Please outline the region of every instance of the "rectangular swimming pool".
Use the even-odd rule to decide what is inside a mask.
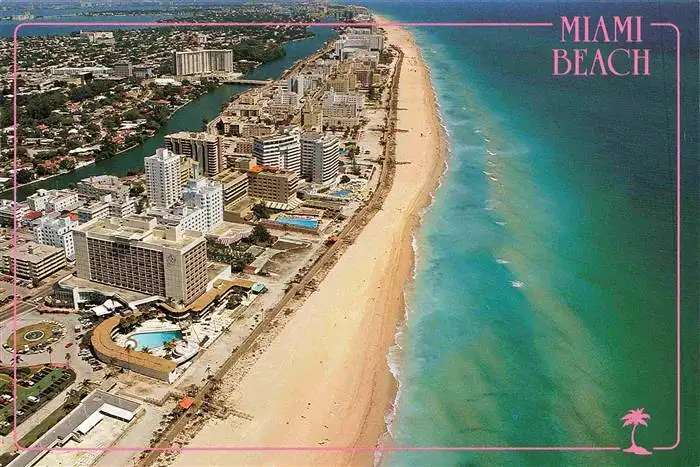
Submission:
[[[312,229],[318,228],[319,222],[317,219],[293,218],[279,218],[275,220],[277,223],[292,225]]]
[[[183,336],[182,332],[178,330],[174,330],[172,331],[159,331],[139,333],[131,335],[130,338],[136,342],[136,350],[143,350],[144,348],[153,349],[161,347],[167,342],[176,339],[180,340]]]

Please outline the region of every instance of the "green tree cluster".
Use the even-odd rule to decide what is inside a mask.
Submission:
[[[257,224],[254,228],[249,238],[253,243],[260,245],[265,245],[269,244],[272,240],[272,236],[267,228],[261,224]]]
[[[270,215],[268,208],[264,205],[265,204],[261,202],[256,204],[251,209],[254,215],[259,219],[267,219],[271,216]]]

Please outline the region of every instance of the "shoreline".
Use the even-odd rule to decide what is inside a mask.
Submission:
[[[372,447],[377,446],[387,431],[387,417],[394,409],[399,384],[389,368],[388,355],[406,319],[405,296],[414,284],[414,239],[424,211],[428,206],[445,170],[446,139],[428,69],[411,34],[404,29],[386,28],[390,44],[399,46],[404,53],[398,95],[397,128],[409,132],[396,132],[396,161],[394,181],[381,209],[369,222],[354,243],[350,245],[316,289],[290,317],[289,321],[252,360],[226,383],[226,402],[253,416],[252,422],[237,419],[217,420],[208,423],[187,443],[192,446],[213,448],[208,452],[182,452],[174,461],[175,465],[215,465],[224,461],[252,465],[371,465],[376,461]],[[233,445],[238,446],[280,446],[354,448],[358,450],[301,451],[297,452],[254,451],[226,452],[212,449]],[[416,101],[415,95],[423,95],[422,101]]]
[[[408,226],[410,236],[407,247],[411,251],[406,255],[410,256],[410,271],[401,290],[402,296],[401,304],[392,341],[385,353],[388,372],[394,382],[394,389],[387,403],[388,407],[384,414],[385,430],[377,439],[377,446],[391,446],[394,442],[392,431],[399,417],[398,406],[401,395],[401,383],[400,378],[404,355],[402,345],[410,316],[410,311],[407,298],[412,294],[416,280],[418,264],[418,237],[424,216],[434,202],[435,193],[440,187],[449,167],[447,161],[449,146],[447,129],[441,114],[436,92],[432,80],[432,73],[425,60],[422,51],[415,41],[415,37],[408,32],[411,48],[417,55],[416,64],[422,69],[427,90],[424,95],[430,101],[426,106],[430,114],[431,128],[435,131],[438,145],[434,152],[436,160],[432,167],[429,182],[424,186],[413,212],[412,224]],[[374,451],[374,465],[381,465],[386,459],[384,451]],[[397,154],[401,151],[402,133],[397,133]],[[389,22],[391,19],[375,15],[377,22]],[[397,117],[397,128],[402,128],[400,114]],[[390,38],[392,28],[387,28]],[[405,145],[410,147],[410,142],[404,141]],[[401,104],[401,95],[399,95],[399,104]],[[402,28],[395,31],[406,31]]]
[[[441,162],[441,169],[434,181],[434,187],[427,193],[428,199],[418,213],[418,218],[411,237],[412,263],[411,275],[404,288],[404,297],[403,314],[397,324],[394,340],[387,353],[387,362],[390,372],[396,383],[396,387],[391,404],[391,410],[385,415],[386,425],[386,432],[379,438],[378,445],[383,447],[394,443],[392,430],[398,417],[398,406],[401,395],[401,384],[400,377],[404,362],[403,345],[411,311],[407,298],[412,294],[418,271],[419,252],[418,237],[425,215],[431,208],[435,200],[435,194],[442,185],[444,177],[449,169],[448,156],[451,150],[449,140],[449,131],[443,117],[435,88],[432,81],[432,71],[428,66],[423,56],[422,51],[415,43],[415,38],[411,34],[412,41],[418,51],[421,64],[427,72],[427,79],[430,86],[434,112],[439,129],[439,154]],[[380,465],[384,455],[381,450],[375,454],[375,465]],[[381,18],[382,22],[393,22],[393,19]],[[436,163],[435,171],[439,168]]]
[[[41,182],[64,175],[70,174],[72,172],[81,168],[89,166],[95,164],[96,160],[92,159],[93,160],[78,163],[74,169],[66,172],[54,174],[36,179],[24,184],[18,184],[15,188],[20,188],[32,185],[33,184]],[[0,194],[8,192],[13,191],[14,187],[10,187],[0,190]]]

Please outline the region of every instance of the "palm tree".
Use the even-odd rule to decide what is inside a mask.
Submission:
[[[82,399],[81,394],[74,389],[68,391],[64,405],[67,408],[71,409],[75,407],[79,404]]]
[[[177,339],[172,339],[164,343],[163,347],[166,351],[170,352],[171,351],[175,348],[177,341]]]
[[[620,419],[624,421],[623,427],[633,425],[633,428],[631,436],[631,446],[623,451],[625,452],[629,452],[640,455],[649,455],[652,453],[640,446],[636,445],[635,440],[635,431],[638,425],[648,426],[646,420],[646,419],[651,418],[649,414],[644,413],[644,408],[637,408],[629,411],[625,416]]]
[[[69,363],[71,358],[71,354],[70,352],[66,352],[65,356],[65,360],[66,366],[69,366]]]
[[[86,393],[91,389],[91,384],[87,379],[83,379],[80,384],[79,389],[81,392]]]
[[[49,361],[50,365],[52,362],[51,355],[53,351],[53,348],[50,346],[47,347],[47,353],[48,351],[50,362]]]

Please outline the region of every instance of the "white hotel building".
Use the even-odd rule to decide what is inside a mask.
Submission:
[[[282,127],[279,134],[255,138],[253,145],[253,155],[259,165],[283,169],[296,173],[297,175],[301,175],[301,154],[300,133],[297,126],[291,126],[287,127]]]
[[[147,190],[150,206],[156,207],[167,208],[173,205],[181,198],[182,188],[180,182],[180,156],[166,149],[158,148],[155,155],[144,158],[147,184]]]
[[[338,139],[332,136],[313,132],[315,133],[304,133],[301,137],[302,165],[302,177],[311,182],[328,185],[334,181],[338,174],[340,144]]]
[[[148,209],[147,214],[157,219],[159,224],[171,227],[178,227],[182,232],[190,230],[202,233],[208,233],[214,230],[223,223],[223,186],[219,183],[204,178],[188,181],[183,191],[183,202],[167,208],[159,207],[152,207]]]
[[[323,108],[323,124],[332,127],[342,127],[346,128],[356,126],[360,121],[360,113],[365,109],[364,95],[352,92],[342,93],[331,91],[324,92]]]
[[[50,245],[64,250],[66,258],[72,261],[75,257],[75,250],[72,229],[76,224],[68,217],[59,217],[45,216],[34,222],[34,233],[37,242],[41,244]]]
[[[183,200],[185,205],[191,208],[203,211],[203,226],[204,230],[194,229],[203,232],[209,232],[220,226],[223,222],[223,188],[220,183],[202,178],[195,180],[190,180],[185,187],[183,191]]]

